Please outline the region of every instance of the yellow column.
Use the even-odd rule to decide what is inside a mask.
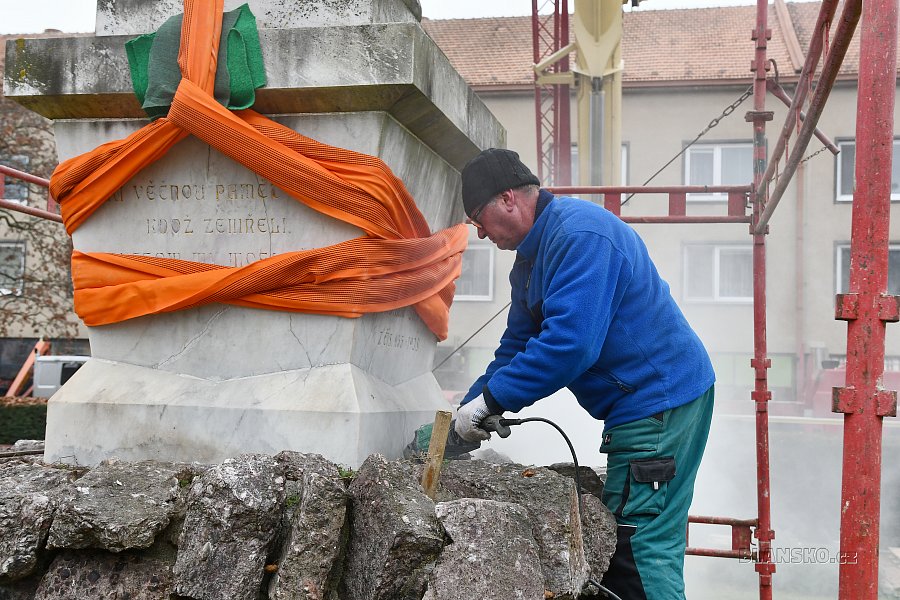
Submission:
[[[620,0],[574,0],[574,33],[577,52],[576,67],[578,82],[577,104],[578,124],[579,185],[621,185],[621,138],[622,70],[621,48],[623,15]]]

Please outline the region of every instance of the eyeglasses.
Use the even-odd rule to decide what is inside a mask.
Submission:
[[[479,229],[483,229],[483,225],[478,221],[478,218],[485,208],[485,207],[492,202],[490,200],[483,204],[476,209],[469,218],[468,221]]]

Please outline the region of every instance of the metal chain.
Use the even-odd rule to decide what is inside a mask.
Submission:
[[[730,105],[724,109],[721,115],[711,120],[707,127],[690,143],[692,144],[714,127],[718,125],[721,120],[731,114],[746,100],[753,94],[753,87],[751,84],[745,92]]]
[[[754,85],[750,85],[746,91],[731,104],[723,110],[720,115],[712,119],[706,127],[690,142],[686,145],[664,165],[646,180],[641,186],[645,186],[682,155],[702,137],[719,124],[721,120],[732,114],[737,108],[753,94]],[[622,205],[626,204],[636,193],[631,193],[622,203]]]
[[[827,150],[828,150],[827,146],[824,146],[815,152],[803,158],[800,162],[800,164],[804,163]]]

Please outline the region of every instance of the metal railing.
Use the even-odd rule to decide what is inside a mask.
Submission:
[[[11,210],[32,216],[60,223],[62,223],[62,218],[56,213],[28,206],[19,202],[14,201],[3,198],[0,198],[0,208]],[[0,164],[0,176],[4,177],[8,176],[44,187],[49,188],[49,180],[6,166]],[[48,202],[55,206],[56,204],[52,197],[48,196]]]

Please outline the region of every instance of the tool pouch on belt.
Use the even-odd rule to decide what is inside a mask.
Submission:
[[[667,483],[675,477],[676,471],[675,457],[654,457],[643,459],[634,459],[630,461],[629,475],[626,479],[621,503],[616,512],[620,516],[626,516],[638,514],[651,515],[656,515],[660,514],[665,504]]]

